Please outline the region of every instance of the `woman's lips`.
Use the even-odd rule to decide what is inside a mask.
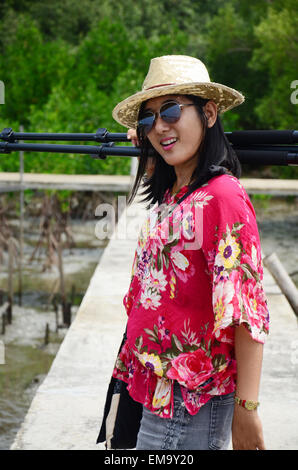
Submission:
[[[166,149],[167,151],[172,149],[177,141],[177,139],[175,138],[165,138],[167,139],[162,139],[160,143],[165,151]]]

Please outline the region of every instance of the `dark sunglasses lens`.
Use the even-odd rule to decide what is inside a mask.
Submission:
[[[177,122],[180,118],[181,114],[181,110],[179,104],[175,102],[170,102],[162,105],[160,109],[160,115],[161,119],[168,123],[173,123]],[[142,134],[146,136],[151,130],[154,124],[155,120],[155,114],[147,112],[149,113],[145,114],[139,119],[138,124],[139,130]]]
[[[161,107],[160,112],[160,116],[165,122],[170,123],[174,123],[178,121],[181,115],[181,112],[179,104],[175,103],[171,102],[173,103],[166,103]]]
[[[143,135],[147,135],[150,131],[152,128],[154,123],[155,117],[153,113],[149,113],[151,114],[147,114],[140,118],[138,122],[138,126],[140,131]]]

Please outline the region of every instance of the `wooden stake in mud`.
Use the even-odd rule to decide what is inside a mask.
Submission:
[[[4,313],[2,313],[2,326],[1,335],[5,335],[6,319],[6,314]]]
[[[49,332],[50,332],[49,328],[49,324],[47,323],[46,322],[45,337],[44,344],[47,345],[49,344]]]
[[[24,235],[24,191],[22,188],[20,191],[20,223],[19,242],[19,246],[18,269],[18,301],[20,307],[22,304],[22,292],[23,288],[22,277],[23,255]],[[20,182],[21,188],[23,184],[24,166],[24,152],[20,150]],[[24,129],[22,125],[20,125],[20,132],[24,132]]]
[[[7,320],[8,324],[12,324],[12,316],[13,294],[13,265],[14,251],[13,240],[11,236],[8,241],[8,303],[9,305],[7,311]]]
[[[4,335],[5,333],[7,321],[7,312],[9,307],[9,303],[6,301],[5,303],[0,306],[0,312],[2,323],[2,330],[1,334]]]
[[[54,197],[45,197],[43,202],[42,215],[40,226],[41,231],[38,243],[31,257],[32,261],[41,246],[43,241],[45,241],[47,254],[43,269],[44,271],[51,268],[54,263],[57,267],[59,272],[59,279],[55,285],[50,297],[56,292],[56,288],[59,284],[60,288],[59,291],[63,315],[63,324],[69,325],[70,320],[69,307],[67,304],[67,299],[65,283],[65,279],[63,265],[63,234],[66,239],[66,246],[71,247],[75,245],[73,237],[70,228],[67,223],[67,214],[62,211],[58,198],[53,196]]]
[[[63,262],[62,245],[62,241],[60,237],[60,240],[56,242],[56,246],[58,261],[58,266],[60,281],[60,287],[61,303],[63,307],[63,313],[65,308],[66,302],[65,286],[64,277]]]

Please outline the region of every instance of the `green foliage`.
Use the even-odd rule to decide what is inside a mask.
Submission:
[[[298,105],[290,102],[292,81],[298,80],[297,71],[298,53],[297,38],[297,2],[293,0],[253,0],[249,2],[242,0],[144,0],[140,3],[133,0],[63,0],[7,0],[0,5],[0,78],[5,84],[5,105],[0,106],[0,128],[11,127],[18,132],[21,123],[25,131],[44,132],[95,132],[97,128],[104,127],[113,132],[126,131],[112,119],[112,110],[118,102],[140,89],[152,57],[168,54],[186,54],[196,56],[206,62],[212,80],[226,84],[243,92],[246,97],[246,103],[223,116],[224,127],[228,132],[237,129],[296,128]],[[128,174],[130,167],[130,158],[109,157],[105,160],[94,160],[90,156],[27,152],[25,156],[25,171],[60,173],[83,173]],[[0,157],[0,171],[18,171],[19,165],[17,154],[7,154]],[[273,173],[283,177],[298,176],[293,168],[275,167]]]
[[[252,68],[266,74],[268,78],[266,86],[256,108],[256,114],[272,128],[283,128],[288,129],[295,128],[297,124],[298,111],[297,104],[291,102],[291,95],[293,91],[291,84],[293,81],[298,79],[297,67],[298,61],[298,45],[297,41],[298,19],[298,4],[291,1],[283,1],[284,8],[278,11],[272,8],[269,8],[267,17],[259,24],[255,28],[255,34],[259,42],[255,50],[251,64]],[[287,5],[292,7],[287,9]]]
[[[20,122],[24,122],[25,131],[45,132],[95,132],[98,127],[105,127],[110,131],[125,131],[112,119],[112,111],[117,102],[140,87],[153,51],[155,55],[175,52],[180,53],[186,41],[185,35],[177,31],[176,36],[163,36],[146,41],[142,39],[135,41],[130,40],[128,33],[122,25],[104,20],[94,26],[77,48],[67,47],[62,42],[64,66],[60,67],[57,81],[53,80],[51,89],[45,101],[43,94],[35,105],[28,89],[26,106],[29,110],[27,119],[22,121],[18,108],[16,115]],[[130,158],[112,157],[102,160],[94,160],[90,156],[28,152],[25,156],[25,172],[76,173],[128,174],[130,169]],[[18,163],[13,155],[8,155],[1,163],[1,171],[17,171]],[[52,63],[58,62],[61,58],[60,43],[56,42],[47,43],[53,46]],[[22,86],[16,86],[11,79],[7,86],[22,94]],[[7,118],[15,111],[10,109]],[[22,101],[21,95],[16,102]],[[35,80],[38,84],[38,73]],[[25,114],[25,103],[22,104]],[[18,130],[19,125],[13,127]]]
[[[54,84],[60,80],[60,74],[63,69],[63,61],[66,51],[66,46],[59,40],[54,42],[48,43],[43,42],[42,35],[35,23],[30,17],[24,15],[19,17],[21,21],[18,24],[14,37],[6,47],[0,57],[1,80],[5,83],[5,117],[10,120],[16,120],[27,125],[31,105],[36,103],[40,106],[47,102],[48,97]]]
[[[258,74],[248,67],[256,42],[253,33],[253,26],[257,15],[254,11],[253,17],[251,21],[247,21],[247,16],[251,15],[252,11],[251,7],[244,8],[242,2],[231,1],[226,3],[218,11],[217,15],[213,16],[208,23],[208,31],[206,35],[207,40],[206,59],[211,71],[210,75],[213,80],[220,83],[224,83],[242,92],[246,99],[245,104],[231,112],[237,115],[237,129],[242,129],[251,128],[252,121],[256,129],[255,121],[256,117],[254,113],[255,103],[255,99],[262,94],[262,88],[266,82],[266,74],[262,73]],[[242,16],[239,12],[239,6],[243,7],[242,12]]]
[[[269,8],[267,15],[254,29],[255,35],[258,40],[258,44],[254,51],[250,65],[252,69],[267,76],[266,85],[263,90],[262,94],[256,102],[255,112],[260,122],[266,123],[266,128],[270,129],[297,129],[298,107],[297,99],[292,95],[295,87],[297,88],[298,72],[297,66],[298,62],[298,45],[297,41],[298,19],[298,3],[291,0],[285,0],[282,2],[278,1],[275,5]],[[272,173],[274,177],[291,178],[298,178],[298,167],[272,167]]]

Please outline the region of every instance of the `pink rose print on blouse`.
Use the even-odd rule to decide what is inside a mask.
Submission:
[[[171,362],[171,367],[167,373],[167,377],[173,380],[177,380],[182,385],[191,391],[207,385],[211,380],[212,382],[211,376],[214,370],[214,368],[211,359],[207,356],[205,352],[199,349],[191,353],[182,353]]]

